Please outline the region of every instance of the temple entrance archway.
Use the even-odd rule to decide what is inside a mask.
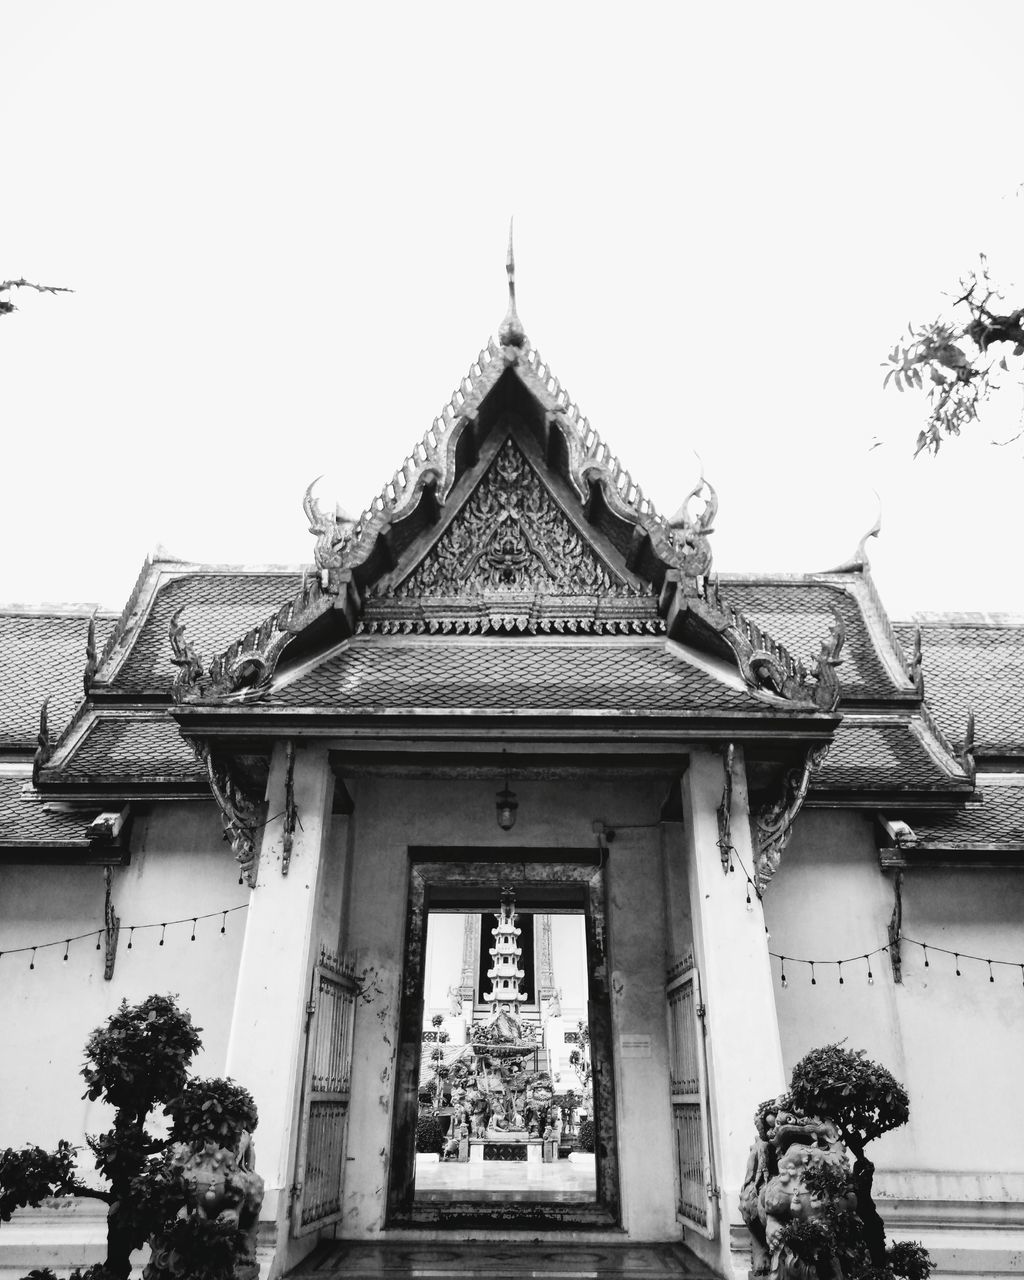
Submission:
[[[616,1227],[621,1219],[612,1052],[612,1033],[606,957],[605,871],[596,850],[522,850],[491,858],[478,849],[410,849],[408,905],[387,1225],[456,1226],[500,1221],[505,1228]],[[579,923],[585,943],[585,1029],[592,1066],[592,1099],[587,1102],[594,1128],[594,1165],[589,1175],[548,1179],[547,1187],[538,1169],[510,1194],[494,1196],[473,1188],[473,1178],[454,1176],[446,1189],[417,1187],[416,1130],[424,1107],[436,1112],[436,1100],[423,1104],[426,1089],[439,1087],[436,1077],[423,1081],[424,986],[429,920],[449,913],[466,917],[480,912],[500,929],[502,913],[510,923],[518,912],[535,918],[570,917]],[[477,1016],[468,1024],[464,1049],[443,1055],[454,1059],[462,1087],[474,1097],[489,1095],[495,1115],[475,1127],[469,1115],[461,1135],[463,1148],[449,1151],[454,1160],[509,1160],[503,1176],[515,1180],[515,1158],[558,1161],[557,1126],[548,1123],[549,1082],[543,1079],[550,1060],[542,1054],[541,1039],[525,1016],[520,1025],[503,1014],[483,1020]],[[444,1120],[451,1127],[451,1107]]]

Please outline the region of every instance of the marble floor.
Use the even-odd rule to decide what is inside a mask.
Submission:
[[[323,1244],[289,1275],[289,1280],[425,1280],[527,1280],[660,1280],[685,1277],[689,1280],[714,1280],[713,1274],[680,1243],[639,1244],[557,1243],[525,1240],[521,1243],[484,1241],[455,1244],[374,1244],[337,1242]]]
[[[434,1155],[417,1155],[414,1196],[418,1202],[441,1202],[446,1199],[559,1202],[593,1202],[596,1194],[595,1160],[594,1155],[574,1152],[571,1157],[549,1163],[520,1161],[440,1162]]]

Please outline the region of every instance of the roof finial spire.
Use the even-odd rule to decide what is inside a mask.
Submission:
[[[508,280],[509,302],[508,309],[498,333],[499,343],[504,346],[522,347],[525,343],[526,336],[516,310],[515,287],[515,268],[513,242],[513,221],[510,217],[508,248],[506,266]]]

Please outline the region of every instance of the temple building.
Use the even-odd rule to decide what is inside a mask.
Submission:
[[[602,1276],[630,1257],[631,1275],[747,1275],[751,1248],[740,1205],[757,1106],[784,1091],[791,1067],[807,1050],[840,1040],[886,1065],[910,1092],[911,1122],[871,1144],[877,1199],[891,1237],[924,1240],[943,1274],[1010,1275],[1024,1249],[1024,691],[1024,626],[1000,617],[955,616],[891,623],[873,584],[865,541],[846,565],[794,576],[732,574],[712,564],[716,493],[703,479],[670,516],[657,512],[527,338],[516,309],[511,266],[508,315],[401,467],[356,520],[322,510],[311,485],[303,504],[314,540],[311,563],[288,571],[148,559],[120,616],[75,609],[9,609],[0,615],[0,1026],[0,1147],[75,1141],[107,1123],[77,1076],[84,1040],[121,1002],[173,991],[202,1029],[201,1075],[229,1075],[252,1091],[259,1109],[255,1162],[266,1185],[259,1235],[263,1276],[355,1274],[369,1247],[437,1259],[446,1247],[504,1253],[539,1247]]]

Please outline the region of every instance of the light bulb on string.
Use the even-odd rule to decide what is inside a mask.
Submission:
[[[196,939],[196,932],[197,918],[193,918],[192,922],[193,926],[190,941],[195,943]]]
[[[95,947],[95,950],[98,951],[101,949],[101,943],[102,931],[99,931],[97,935],[97,939]]]
[[[226,932],[226,919],[227,911],[222,912],[222,924],[220,929],[220,933],[223,934]]]
[[[870,963],[870,958],[866,954],[864,958],[867,965],[867,980],[869,985],[874,985],[874,978]]]
[[[784,990],[788,987],[788,980],[785,971],[785,957],[780,957],[781,963],[781,985]],[[1022,966],[1022,972],[1024,972],[1024,966]]]
[[[815,966],[815,962],[810,962],[811,972],[811,985],[816,985]]]
[[[133,946],[133,935],[136,927],[130,927],[129,938],[127,946],[127,950],[131,950]]]
[[[955,973],[958,978],[962,976],[961,971],[959,967],[959,953],[954,953],[956,966]]]
[[[838,962],[838,979],[839,985],[844,985],[844,979],[842,973],[842,961]]]
[[[35,957],[37,948],[33,946],[32,950],[32,954],[29,966],[30,970],[34,970],[35,966]]]
[[[990,959],[987,962],[989,970],[989,979],[990,983],[994,983],[995,980],[992,968],[992,963]]]
[[[930,967],[930,963],[928,958],[928,954],[927,947],[922,944],[924,953],[924,967],[926,968]]]
[[[66,947],[63,959],[65,962],[68,960],[68,956],[70,945],[70,939],[66,939]]]
[[[167,925],[164,922],[161,926],[162,930],[161,937],[158,944],[162,948],[165,944],[165,934]]]

